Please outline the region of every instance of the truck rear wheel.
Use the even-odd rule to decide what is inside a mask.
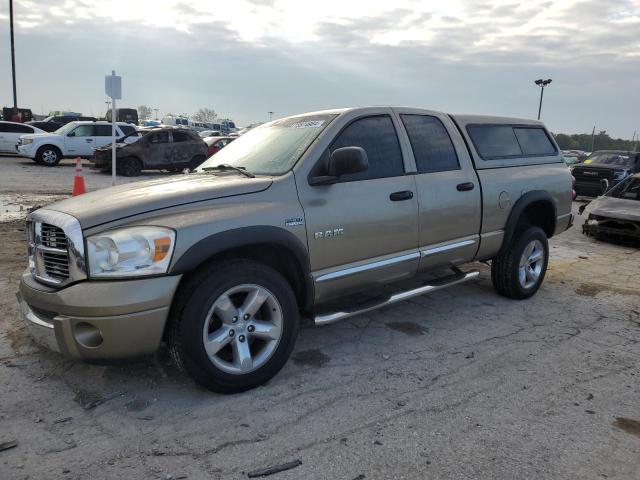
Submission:
[[[169,330],[169,348],[175,362],[200,384],[213,391],[221,393],[231,393],[240,392],[263,384],[277,374],[287,361],[294,347],[298,328],[298,312],[296,298],[290,285],[278,272],[260,263],[238,259],[207,266],[198,272],[182,286],[174,301]]]
[[[544,280],[548,263],[549,251],[547,238],[545,233],[540,227],[532,226],[514,236],[509,246],[492,261],[491,272],[492,283],[498,293],[513,299],[526,299],[535,294]]]

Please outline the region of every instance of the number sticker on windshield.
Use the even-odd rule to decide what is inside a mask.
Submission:
[[[322,126],[324,124],[325,120],[314,120],[312,121],[306,121],[295,123],[290,126],[293,128],[318,128]]]

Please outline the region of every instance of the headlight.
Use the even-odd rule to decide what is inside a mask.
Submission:
[[[33,139],[21,139],[23,145],[27,145],[33,143]]]
[[[621,180],[625,178],[628,176],[628,172],[624,171],[619,171],[614,173],[614,179],[617,180]]]
[[[94,278],[105,277],[126,277],[156,275],[166,273],[169,265],[175,244],[175,232],[168,228],[149,226],[141,226],[112,230],[87,238],[89,276]]]

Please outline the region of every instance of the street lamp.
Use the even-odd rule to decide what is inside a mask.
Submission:
[[[273,111],[269,111],[267,112],[268,114],[268,121],[271,122],[273,117],[274,112]]]
[[[541,92],[539,106],[538,116],[538,120],[540,120],[541,109],[543,96],[544,88],[552,82],[552,79],[548,79],[544,80],[543,79],[539,79],[534,81],[534,83],[540,87],[541,87]]]

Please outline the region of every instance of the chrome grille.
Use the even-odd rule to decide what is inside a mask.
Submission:
[[[82,232],[78,220],[66,214],[41,209],[29,215],[28,220],[29,253],[29,266],[34,278],[40,282],[56,286],[63,286],[69,283],[86,278]]]

